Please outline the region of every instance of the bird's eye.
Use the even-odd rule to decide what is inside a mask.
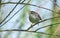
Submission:
[[[31,10],[31,14],[34,14],[33,10],[32,12]]]
[[[30,13],[33,14],[33,12]]]

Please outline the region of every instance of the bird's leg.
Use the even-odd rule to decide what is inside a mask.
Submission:
[[[32,26],[33,25],[35,24],[33,23],[32,22],[30,27],[32,27],[31,30],[33,31],[34,30]]]

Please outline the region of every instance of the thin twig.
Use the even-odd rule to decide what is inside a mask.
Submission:
[[[25,2],[25,0],[23,0],[21,3]]]
[[[60,22],[58,23],[52,24],[45,26],[39,28],[34,31],[37,31],[41,29],[49,26],[53,26],[59,24],[60,24]]]
[[[52,0],[49,0],[52,2],[58,7],[60,8],[60,7],[57,3]]]
[[[21,0],[19,0],[17,4],[15,6],[9,13],[2,21],[3,22],[0,22],[1,25],[9,16],[14,10],[18,4],[19,4]]]
[[[0,26],[1,27],[4,25],[14,17],[17,13],[23,9],[26,5],[25,5],[17,11],[13,16],[6,21],[4,21],[6,22],[1,25]],[[26,3],[28,3],[32,0],[30,0]]]
[[[49,35],[53,36],[57,36],[60,37],[60,35],[54,35],[47,33],[42,32],[30,31],[25,30],[15,29],[9,29],[5,30],[0,30],[0,32],[11,31],[19,31],[28,32],[39,33]]]
[[[33,6],[44,9],[49,10],[49,11],[57,13],[57,12],[54,11],[50,9],[43,7],[32,4],[24,3],[20,3],[18,4],[23,4]],[[5,3],[0,3],[3,4],[17,4],[17,2],[7,2]]]

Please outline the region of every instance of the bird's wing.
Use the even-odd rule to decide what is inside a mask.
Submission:
[[[42,20],[39,14],[37,12],[36,14],[40,20]]]

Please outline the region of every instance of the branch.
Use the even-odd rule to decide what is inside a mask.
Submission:
[[[35,30],[36,31],[40,30],[41,29],[46,27],[55,25],[60,24],[60,23],[57,23],[53,24],[49,24],[51,25],[41,27]]]
[[[8,2],[4,3],[1,3],[1,5],[6,4],[17,4],[17,2]],[[51,1],[58,7],[60,8],[60,6],[56,4],[56,3],[51,0],[49,1]],[[20,2],[19,4],[21,4]]]
[[[57,12],[54,11],[50,9],[43,7],[38,6],[33,4],[23,3],[18,3],[21,4],[25,5],[23,4],[28,5],[29,5],[33,6],[44,9],[49,10],[49,11],[57,13]],[[0,3],[3,4],[17,4],[17,2],[7,2],[5,3]]]
[[[15,6],[9,13],[3,20],[4,21],[0,22],[1,25],[9,16],[14,10],[18,4],[19,3],[20,3],[21,0],[18,1],[18,2]]]
[[[11,31],[17,31],[28,32],[39,33],[49,35],[53,36],[57,36],[60,37],[60,35],[54,35],[42,32],[30,31],[25,30],[13,29],[8,29],[6,30],[0,30],[0,32]]]
[[[58,7],[60,8],[60,7],[57,3],[52,0],[49,0],[52,2]]]
[[[25,2],[25,0],[23,0],[21,3]]]
[[[26,5],[25,5],[17,11],[11,18],[6,21],[4,21],[6,22],[1,25],[0,26],[1,27],[4,25],[14,17],[17,13],[23,9]],[[28,3],[32,0],[30,0],[26,3]]]

